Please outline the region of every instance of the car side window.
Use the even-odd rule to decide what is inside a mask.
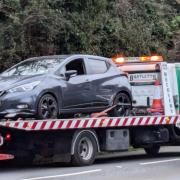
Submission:
[[[86,74],[85,66],[84,61],[83,59],[76,59],[74,60],[73,60],[67,64],[66,65],[65,67],[66,71],[71,70],[76,70],[77,71],[77,75],[82,75]]]
[[[103,60],[92,59],[88,58],[87,62],[88,66],[88,73],[91,74],[102,74],[106,72],[108,70],[107,63]]]

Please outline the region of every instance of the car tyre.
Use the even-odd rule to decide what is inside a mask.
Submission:
[[[110,113],[110,116],[117,117],[129,116],[131,114],[132,104],[131,98],[125,93],[123,92],[119,92],[121,93],[117,94],[114,100],[114,103],[112,104],[117,105]],[[126,105],[121,105],[124,104]]]
[[[42,96],[38,104],[38,118],[43,119],[56,119],[58,116],[58,104],[55,98],[55,97],[50,94],[46,94]]]

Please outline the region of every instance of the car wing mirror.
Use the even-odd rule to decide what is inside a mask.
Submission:
[[[73,77],[77,75],[77,70],[69,70],[65,72],[65,76],[67,81],[72,77]]]

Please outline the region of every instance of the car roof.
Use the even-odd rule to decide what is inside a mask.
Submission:
[[[50,55],[46,56],[41,56],[33,57],[26,59],[27,61],[34,60],[47,59],[51,58],[60,59],[65,59],[71,56],[72,55]]]
[[[37,60],[44,59],[54,58],[57,59],[66,59],[70,57],[75,58],[81,58],[85,57],[95,59],[102,59],[102,60],[104,59],[109,60],[109,58],[104,58],[106,57],[92,55],[78,54],[72,54],[70,55],[56,55],[42,56],[34,57],[26,59],[25,61]]]

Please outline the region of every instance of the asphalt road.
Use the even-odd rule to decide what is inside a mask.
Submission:
[[[94,165],[87,167],[72,167],[64,166],[59,164],[54,165],[38,166],[21,166],[17,167],[12,165],[9,162],[8,164],[0,163],[0,180],[62,180],[85,180],[146,180],[180,180],[180,147],[168,147],[161,150],[159,157],[155,158],[148,158],[145,154],[143,150],[140,150],[133,152],[124,153],[109,155],[101,157],[96,161]]]

